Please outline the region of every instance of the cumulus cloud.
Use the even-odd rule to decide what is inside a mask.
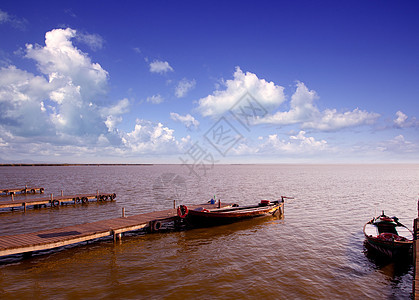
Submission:
[[[189,114],[188,114],[184,116],[180,115],[177,113],[175,113],[171,112],[170,115],[171,119],[175,121],[178,121],[182,123],[189,129],[193,128],[197,128],[199,125],[199,121]]]
[[[316,120],[304,122],[302,125],[303,128],[311,128],[326,131],[332,131],[348,127],[353,127],[363,125],[369,125],[374,123],[380,115],[376,113],[371,113],[366,111],[360,110],[357,108],[352,111],[348,111],[343,113],[337,113],[336,109],[326,109],[322,114],[321,118]]]
[[[163,102],[164,100],[164,98],[159,94],[155,95],[154,95],[150,97],[147,97],[146,101],[151,103],[154,104],[159,104]]]
[[[285,96],[283,92],[284,88],[273,83],[257,77],[254,73],[248,72],[244,73],[239,67],[237,67],[232,79],[226,80],[222,85],[225,89],[217,89],[213,94],[199,100],[198,111],[204,116],[216,117],[220,116],[229,110],[247,93],[253,96],[256,101],[267,110],[268,110],[281,104],[285,100]]]
[[[14,65],[9,67],[0,69],[0,122],[8,132],[18,135],[27,137],[51,133],[51,122],[43,109],[42,100],[46,98],[48,94],[52,91],[52,87],[44,77],[34,75],[28,72],[17,69]]]
[[[393,121],[394,126],[398,128],[404,128],[415,127],[419,127],[419,121],[416,120],[416,118],[409,118],[407,115],[400,111],[397,111],[396,113],[396,117]]]
[[[131,132],[125,133],[122,139],[124,145],[133,153],[143,154],[148,153],[161,154],[176,153],[181,151],[183,144],[175,139],[173,134],[174,130],[164,126],[162,123],[155,123],[137,118],[135,128]]]
[[[268,115],[257,120],[257,123],[262,124],[276,124],[281,125],[300,124],[302,128],[309,128],[326,131],[331,131],[344,128],[374,123],[380,115],[376,113],[371,113],[357,108],[351,111],[347,111],[339,114],[336,109],[327,109],[323,111],[320,111],[314,102],[318,97],[315,91],[308,89],[302,82],[298,82],[296,90],[291,98],[289,111],[279,111],[272,115]]]
[[[71,156],[71,161],[87,162],[85,158],[95,159],[115,153],[126,157],[134,154],[167,153],[182,149],[183,145],[189,143],[190,137],[175,140],[174,131],[160,123],[156,124],[143,120],[137,120],[134,130],[128,133],[117,128],[122,121],[122,116],[130,111],[130,101],[126,98],[107,105],[103,102],[107,92],[109,74],[97,63],[92,61],[88,54],[75,47],[72,41],[77,40],[78,34],[75,30],[69,28],[51,30],[45,34],[45,46],[27,44],[23,56],[34,61],[39,71],[38,75],[19,69],[12,65],[0,68],[0,141],[0,155],[4,159],[12,159],[18,157],[29,160],[48,161],[61,161]],[[164,101],[160,94],[149,99],[155,103]],[[86,41],[87,36],[81,36]]]
[[[293,157],[311,155],[319,155],[335,151],[335,148],[330,146],[324,139],[319,140],[311,136],[307,136],[306,131],[301,131],[296,135],[292,135],[282,139],[278,134],[273,134],[266,136],[259,136],[256,143],[246,139],[233,148],[230,152],[236,155],[261,155],[269,157],[278,157],[282,155],[282,157]]]
[[[189,91],[195,87],[196,83],[196,82],[194,79],[190,81],[189,81],[185,78],[183,78],[178,84],[175,90],[175,94],[177,98],[181,98],[186,96]]]
[[[174,70],[169,64],[167,61],[163,61],[155,60],[154,61],[150,63],[150,72],[155,73],[163,74],[169,72],[173,72]]]
[[[45,34],[45,46],[27,44],[25,57],[35,61],[40,72],[41,76],[30,73],[12,66],[0,69],[0,90],[1,122],[5,130],[11,133],[14,140],[18,137],[38,137],[37,141],[47,140],[53,143],[67,144],[93,144],[97,142],[100,136],[107,138],[118,144],[118,139],[115,134],[109,134],[109,128],[114,129],[112,123],[116,123],[112,116],[120,117],[117,107],[104,108],[103,104],[97,105],[95,101],[103,102],[102,98],[107,89],[108,73],[97,63],[93,63],[88,55],[75,47],[71,40],[78,35],[75,30],[68,29],[54,29]],[[125,100],[117,105],[126,106]],[[7,140],[7,136],[2,138]]]
[[[98,63],[93,63],[88,55],[75,47],[71,40],[75,37],[77,32],[72,29],[69,28],[65,29],[55,29],[46,33],[45,38],[45,46],[26,44],[26,57],[35,60],[40,71],[49,77],[50,83],[60,85],[72,86],[79,89],[80,95],[85,99],[91,99],[105,94],[106,92],[108,77],[108,72],[103,69]]]
[[[296,91],[291,98],[289,111],[279,111],[273,115],[268,115],[260,119],[259,119],[258,123],[262,123],[284,125],[299,123],[309,120],[316,119],[320,117],[320,113],[313,101],[318,98],[316,92],[307,88],[302,82],[298,82]]]
[[[277,134],[269,135],[266,141],[261,145],[261,151],[272,151],[274,154],[279,152],[295,154],[301,153],[308,154],[316,152],[320,152],[328,149],[328,143],[324,140],[317,140],[313,137],[307,137],[305,131],[300,131],[296,136],[290,136],[288,140],[280,139]]]
[[[129,108],[130,104],[129,99],[125,98],[116,103],[116,104],[109,107],[105,107],[101,108],[101,113],[102,117],[106,118],[105,124],[107,127],[109,132],[113,132],[116,131],[116,126],[120,123],[122,122],[122,115],[129,112]]]

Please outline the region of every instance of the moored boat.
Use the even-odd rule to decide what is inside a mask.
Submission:
[[[389,217],[385,215],[383,210],[381,215],[372,219],[364,225],[363,231],[367,242],[371,247],[388,256],[394,258],[408,255],[410,249],[413,243],[413,234],[411,230],[399,222],[397,217]]]
[[[186,217],[189,222],[200,225],[213,225],[229,223],[244,219],[270,215],[283,214],[284,199],[290,197],[281,197],[281,199],[276,201],[262,200],[257,205],[241,206],[234,204],[230,207],[210,209],[205,209],[203,206],[193,210],[189,210],[185,216],[184,212],[188,209],[182,206],[180,210],[180,216]]]

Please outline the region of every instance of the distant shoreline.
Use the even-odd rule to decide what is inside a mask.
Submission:
[[[109,163],[90,163],[86,164],[70,163],[55,163],[57,164],[51,163],[2,163],[4,164],[0,164],[0,167],[9,166],[151,166],[155,164],[123,164],[117,163],[113,164]]]
[[[150,163],[0,163],[0,167],[19,167],[42,166],[98,166],[143,166],[166,165],[177,165],[181,166],[184,164],[178,164],[164,163],[160,164]],[[234,166],[247,165],[332,165],[341,165],[345,166],[350,165],[419,165],[419,163],[415,162],[392,162],[360,163],[346,163],[338,162],[336,163],[236,163],[214,164],[217,165],[230,165]]]

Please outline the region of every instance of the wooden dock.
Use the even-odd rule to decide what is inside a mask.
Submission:
[[[28,187],[26,184],[25,187],[21,188],[12,188],[0,189],[0,194],[1,196],[5,196],[19,194],[30,194],[28,193],[34,194],[38,192],[41,194],[44,193],[44,188],[42,187]]]
[[[10,201],[0,201],[0,209],[5,208],[11,208],[12,210],[18,208],[23,208],[26,212],[27,206],[38,207],[44,206],[55,207],[67,203],[71,203],[78,204],[82,203],[84,204],[89,202],[90,200],[103,201],[111,200],[112,201],[115,199],[116,195],[115,193],[97,193],[95,194],[87,194],[67,195],[55,196],[52,194],[48,197],[37,198],[31,199],[19,199],[21,200],[14,199]]]
[[[36,251],[47,250],[105,237],[112,237],[116,240],[121,238],[123,233],[138,230],[147,227],[152,231],[156,231],[160,229],[161,223],[165,222],[174,221],[179,219],[176,208],[166,210],[147,213],[126,217],[122,217],[60,228],[47,230],[31,233],[21,234],[9,236],[0,236],[0,256],[29,253]],[[203,204],[199,205],[191,205],[187,207],[194,209],[198,207],[203,207],[210,209],[218,207],[218,204]],[[222,204],[221,207],[229,206],[231,204]]]
[[[418,218],[414,219],[413,227],[414,231],[413,252],[414,273],[413,278],[413,298],[419,300],[419,246],[418,242],[419,226],[419,199],[418,201]]]

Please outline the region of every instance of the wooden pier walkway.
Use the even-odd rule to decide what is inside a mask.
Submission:
[[[169,209],[167,210],[147,213],[126,217],[122,217],[60,228],[41,231],[37,232],[7,236],[0,236],[0,256],[4,256],[16,254],[30,253],[34,251],[38,251],[47,250],[105,237],[114,237],[115,240],[120,239],[123,233],[149,227],[151,231],[159,229],[162,222],[166,222],[173,221],[179,218],[176,209]],[[219,204],[203,204],[199,205],[191,205],[187,207],[194,209],[198,207],[204,207],[209,209],[216,208]],[[222,204],[221,207],[229,206],[231,204]]]
[[[26,211],[27,206],[46,206],[55,207],[67,203],[73,202],[74,204],[81,203],[87,203],[93,199],[97,201],[105,201],[109,200],[113,201],[117,195],[114,193],[96,193],[94,194],[87,194],[67,195],[55,196],[52,194],[48,197],[37,198],[29,199],[16,199],[9,201],[0,201],[0,209],[5,208],[12,208],[12,210],[16,208],[22,208]]]
[[[419,300],[419,246],[418,242],[419,228],[419,199],[418,201],[418,218],[414,219],[413,227],[414,229],[413,253],[414,272],[413,279],[413,298]]]
[[[3,196],[19,194],[26,194],[30,193],[34,194],[38,192],[41,194],[44,193],[44,188],[42,187],[28,187],[26,184],[25,187],[21,188],[10,188],[0,189],[0,195]]]

